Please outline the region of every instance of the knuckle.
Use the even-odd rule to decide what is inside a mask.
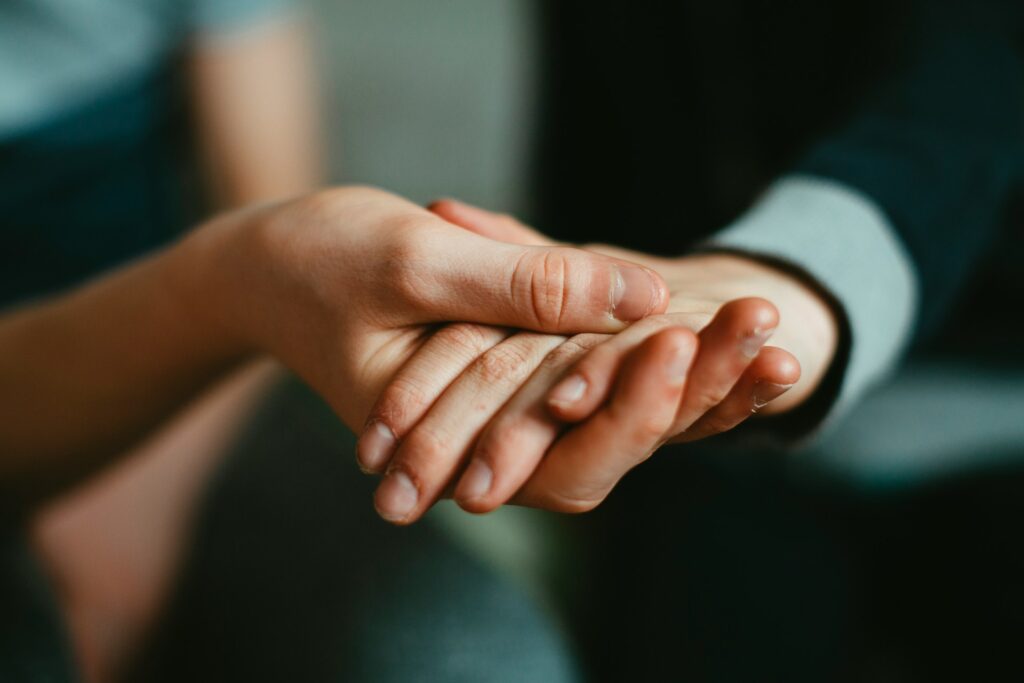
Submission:
[[[422,428],[416,430],[405,440],[402,457],[396,463],[418,486],[425,476],[441,467],[445,462],[450,450],[447,446],[448,440],[445,436],[432,429]]]
[[[490,346],[491,340],[484,326],[467,323],[456,323],[447,326],[438,333],[444,343],[450,347],[475,353]]]
[[[519,457],[525,453],[527,445],[523,429],[524,421],[521,416],[499,415],[494,420],[481,439],[477,448],[477,454],[490,464],[498,464],[508,455],[515,454]]]
[[[529,360],[525,352],[513,343],[505,343],[494,347],[485,352],[474,362],[473,370],[480,380],[488,384],[506,381],[510,378],[518,375],[518,370],[526,364]]]
[[[600,379],[606,375],[609,368],[614,366],[618,352],[610,346],[600,343],[609,338],[609,335],[592,334],[594,335],[578,335],[565,343],[569,348],[564,350],[560,349],[555,350],[566,355],[553,360],[551,364],[553,368],[558,368],[575,363],[572,372],[583,377],[591,385],[598,384]]]
[[[599,333],[583,333],[572,336],[568,341],[574,344],[584,350],[589,350],[598,346],[603,342],[611,338],[612,335]]]
[[[722,415],[712,414],[705,417],[699,424],[701,431],[710,434],[717,434],[727,432],[737,425],[742,420],[730,415]]]
[[[342,210],[345,205],[348,190],[341,188],[326,188],[312,193],[301,198],[300,202],[302,207],[307,213],[309,219],[331,220]]]
[[[726,397],[729,391],[729,387],[715,387],[707,389],[699,395],[696,405],[701,415],[705,414],[717,407]]]
[[[542,362],[543,367],[550,369],[558,369],[570,364],[587,351],[591,347],[581,343],[574,337],[565,341],[546,355]]]
[[[647,449],[664,437],[671,424],[671,419],[660,415],[654,415],[652,416],[646,416],[638,421],[633,433],[635,442],[643,449]]]
[[[523,304],[522,308],[530,311],[537,326],[543,329],[557,329],[561,325],[569,304],[567,284],[571,273],[570,260],[565,253],[559,250],[546,250],[539,252],[530,252],[518,262],[514,275],[513,294],[518,303]]]
[[[398,434],[411,417],[419,412],[419,408],[431,402],[431,397],[422,383],[410,377],[399,377],[388,387],[371,416],[370,421],[377,420],[382,421]]]
[[[405,216],[393,219],[393,224],[382,255],[380,273],[385,285],[404,300],[418,303],[427,300],[431,297],[430,281],[428,275],[431,271],[430,240],[426,238],[427,222],[420,216]]]
[[[330,222],[341,219],[355,207],[368,205],[392,197],[389,193],[371,186],[344,186],[324,188],[303,196],[295,200],[302,207],[307,220],[319,222],[323,221]]]

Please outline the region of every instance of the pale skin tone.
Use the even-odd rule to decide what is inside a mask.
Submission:
[[[279,364],[265,359],[230,371],[118,459],[118,463],[73,490],[49,501],[35,513],[30,526],[31,541],[58,592],[83,681],[115,680],[120,662],[128,659],[162,605],[176,574],[179,558],[186,547],[196,505],[210,473],[267,389],[283,375]],[[319,132],[306,26],[294,20],[278,20],[228,35],[193,36],[183,59],[194,122],[211,197],[222,210],[292,196],[322,184]]]
[[[768,414],[790,411],[808,399],[820,383],[836,350],[837,330],[833,312],[817,294],[796,277],[747,258],[718,254],[665,259],[598,245],[592,249],[634,260],[655,270],[667,281],[671,295],[667,312],[639,322],[617,335],[584,334],[571,337],[513,333],[495,328],[462,325],[441,330],[402,370],[377,403],[358,452],[364,470],[387,472],[375,496],[382,517],[401,525],[417,520],[441,495],[450,494],[466,510],[483,513],[508,502],[569,512],[586,511],[598,505],[627,471],[644,460],[664,443],[691,441],[730,430],[758,411]],[[550,240],[510,219],[450,200],[432,207],[450,221],[491,237],[520,243],[551,244]],[[454,361],[466,369],[451,380],[431,371],[440,363]],[[779,346],[763,346],[770,337]]]
[[[106,462],[172,412],[221,372],[259,353],[277,357],[324,397],[346,424],[358,429],[387,382],[419,347],[435,323],[476,318],[488,324],[569,332],[582,329],[621,330],[630,321],[664,310],[668,298],[663,283],[649,271],[619,260],[574,249],[510,245],[475,235],[393,195],[371,188],[330,190],[288,202],[227,214],[195,231],[181,243],[64,296],[11,312],[0,323],[0,452],[4,453],[0,481],[11,494],[41,495]]]
[[[0,323],[1,482],[12,491],[46,491],[84,468],[100,464],[148,430],[225,369],[261,352],[275,356],[319,392],[348,426],[362,425],[376,396],[437,323],[475,318],[484,323],[558,332],[592,329],[615,332],[637,319],[663,311],[668,302],[665,285],[652,271],[618,259],[570,248],[513,245],[474,235],[395,195],[369,188],[344,188],[225,215],[203,226],[178,244],[61,297],[12,311]],[[58,373],[51,359],[62,358]],[[45,429],[58,422],[61,430]]]
[[[44,501],[53,501],[33,523],[33,539],[60,592],[86,680],[109,680],[157,611],[186,534],[192,507],[208,471],[278,371],[258,359],[272,357],[310,382],[354,429],[359,427],[385,384],[436,324],[461,319],[553,331],[620,330],[631,320],[662,310],[668,298],[663,284],[649,270],[577,250],[514,246],[471,234],[398,197],[365,187],[324,191],[228,214],[201,227],[180,243],[62,295],[8,311],[0,317],[0,479],[6,506],[26,513]],[[215,43],[199,41],[191,56],[196,113],[213,183],[224,206],[278,199],[316,182],[319,172],[301,28],[285,24]],[[60,500],[50,497],[119,460],[126,463]],[[260,110],[260,126],[247,126],[251,110]],[[249,71],[253,63],[265,65],[256,81]],[[122,562],[122,557],[146,557],[146,562]]]
[[[280,373],[274,364],[252,360],[274,354],[319,389],[352,427],[361,427],[377,395],[416,350],[448,335],[484,335],[483,340],[435,367],[438,386],[451,384],[474,354],[495,348],[520,326],[554,330],[622,330],[624,322],[601,310],[598,323],[563,318],[566,310],[577,311],[583,291],[534,286],[540,273],[569,265],[572,273],[590,272],[603,309],[614,295],[615,270],[573,266],[579,258],[528,257],[521,252],[496,252],[477,275],[507,275],[501,290],[522,289],[518,302],[464,301],[465,274],[446,310],[444,284],[429,296],[417,290],[405,310],[393,318],[400,330],[333,318],[316,303],[305,313],[330,320],[323,325],[362,328],[345,349],[353,355],[344,370],[319,362],[327,353],[304,340],[278,334],[284,328],[308,328],[308,319],[291,311],[269,324],[244,315],[238,301],[256,296],[222,287],[222,297],[210,297],[211,285],[196,282],[222,269],[237,273],[262,267],[213,257],[245,248],[269,253],[274,224],[306,223],[397,224],[436,237],[439,224],[412,206],[377,191],[355,189],[332,192],[223,219],[177,247],[62,297],[0,317],[0,356],[19,362],[0,366],[7,392],[0,395],[7,420],[0,431],[3,452],[19,455],[0,464],[8,504],[29,505],[117,459],[126,463],[49,506],[34,524],[34,539],[60,586],[86,680],[108,680],[156,612],[186,534],[190,511],[207,473],[258,398]],[[224,41],[198,39],[189,53],[193,105],[209,177],[220,205],[227,208],[286,197],[314,187],[321,178],[312,91],[302,26],[284,22]],[[660,382],[669,367],[686,366],[695,339],[675,326],[646,339],[608,373],[596,375],[577,412],[596,399],[601,379],[618,377],[617,408],[606,421],[567,409],[558,419],[603,427],[581,431],[584,439],[605,440],[609,471],[617,471],[640,450],[634,443],[667,406],[677,404],[688,381]],[[564,482],[540,468],[514,496],[515,502],[562,510],[583,508],[567,498]],[[565,375],[564,365],[602,337],[590,332],[569,345],[555,336],[532,335],[539,348],[556,342],[560,363],[547,362],[549,375]],[[658,310],[667,295],[657,282],[651,297],[638,296],[627,319]],[[413,328],[454,319],[502,324],[502,328],[461,324],[435,336]],[[293,252],[294,262],[266,269],[279,275],[316,260]],[[528,393],[552,382],[538,374],[516,394],[529,407]],[[518,373],[500,376],[508,390],[523,384],[525,364]],[[321,283],[285,277],[288,286],[321,290]],[[338,243],[318,243],[315,236],[305,245],[320,255]],[[549,424],[524,424],[523,436],[550,431]],[[439,237],[438,251],[460,253],[454,244]],[[532,241],[505,233],[489,236],[511,243]],[[475,259],[481,252],[480,243],[459,243]],[[580,486],[590,487],[588,469],[576,468]],[[400,407],[390,408],[412,414],[423,408],[415,401]],[[290,237],[274,256],[285,256],[295,244]],[[514,253],[516,261],[503,271],[494,267]],[[408,324],[402,317],[409,312],[427,322]],[[369,254],[360,251],[352,261],[364,265]],[[260,299],[260,307],[273,308],[273,296]],[[52,357],[66,359],[54,375]],[[260,234],[255,240],[237,237],[246,232]],[[484,361],[496,373],[503,365]],[[46,428],[59,419],[62,430]],[[478,313],[498,310],[491,319]],[[549,314],[537,313],[554,302]],[[456,270],[466,262],[448,262]]]

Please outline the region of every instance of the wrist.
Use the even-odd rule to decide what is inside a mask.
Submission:
[[[180,329],[192,339],[198,351],[207,356],[226,361],[243,358],[259,350],[260,346],[251,332],[251,325],[244,323],[245,313],[254,307],[243,298],[245,277],[240,273],[237,265],[239,254],[248,251],[242,242],[246,237],[245,223],[232,213],[214,219],[202,225],[164,253],[160,263],[161,275],[171,308]]]

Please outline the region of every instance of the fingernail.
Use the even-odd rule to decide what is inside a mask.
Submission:
[[[789,390],[793,385],[786,385],[769,382],[763,382],[759,381],[755,382],[752,397],[752,413],[764,407],[773,400]]]
[[[485,496],[491,488],[494,473],[487,463],[478,458],[474,458],[463,475],[455,491],[455,497],[458,502],[471,501]]]
[[[364,472],[376,474],[382,471],[393,454],[397,444],[397,440],[391,429],[381,421],[374,421],[365,430],[358,441],[356,450],[358,463]]]
[[[574,374],[561,381],[551,392],[549,396],[549,402],[561,406],[566,407],[579,401],[583,396],[587,387],[587,383],[585,379],[578,374]]]
[[[616,269],[614,274],[611,295],[612,314],[618,321],[629,322],[641,319],[650,313],[653,307],[656,293],[655,281],[645,269],[634,267],[623,266]]]
[[[740,340],[740,350],[743,355],[749,359],[755,358],[764,344],[771,336],[775,330],[774,328],[766,330],[755,328],[752,332],[744,336]]]
[[[415,508],[418,500],[418,491],[409,477],[400,470],[395,470],[386,475],[377,490],[375,496],[375,506],[379,515],[386,520],[392,522],[400,522],[405,520]]]
[[[691,349],[687,348],[676,348],[669,359],[667,366],[667,378],[670,386],[678,387],[684,384],[688,373],[693,354]]]

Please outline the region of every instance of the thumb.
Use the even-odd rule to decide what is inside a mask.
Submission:
[[[653,314],[664,312],[668,303],[668,289],[661,277],[651,270],[627,261],[568,247],[544,247],[507,244],[461,230],[447,229],[436,231],[434,239],[424,241],[430,252],[416,262],[422,271],[406,285],[416,289],[405,293],[417,304],[417,322],[471,322],[521,328],[553,333],[616,332],[632,322]]]
[[[495,240],[517,244],[552,246],[556,243],[541,233],[525,225],[509,215],[496,213],[455,200],[446,198],[434,202],[426,208],[447,221],[465,229]]]

